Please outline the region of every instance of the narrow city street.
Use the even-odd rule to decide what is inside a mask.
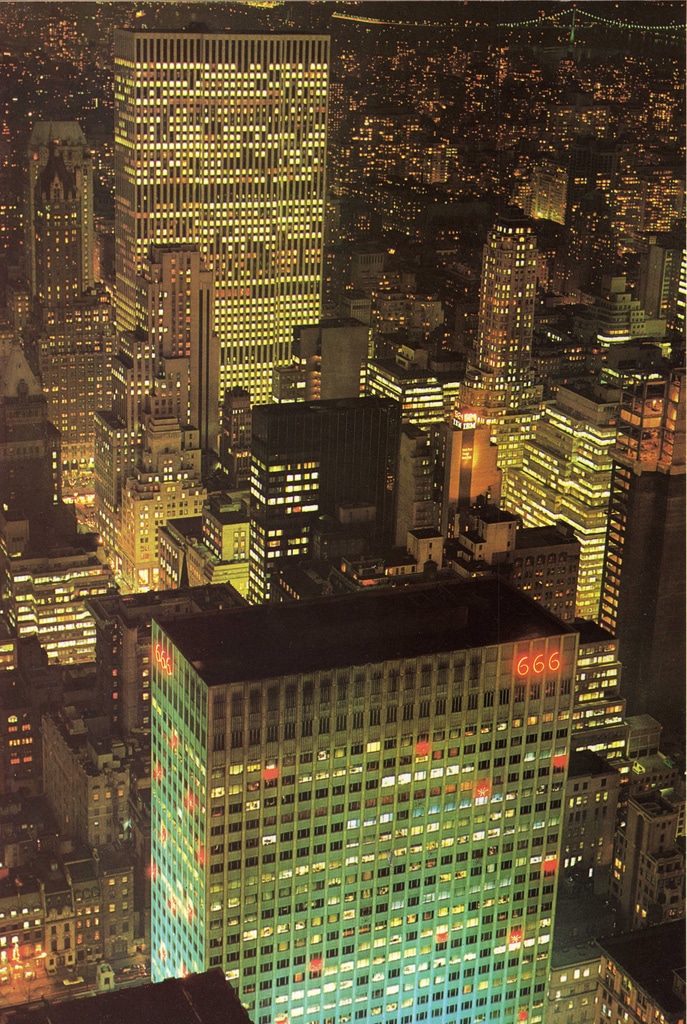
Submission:
[[[26,976],[17,970],[11,980],[0,984],[0,1024],[4,1024],[9,1018],[9,1011],[22,1007],[31,1007],[42,1001],[54,1002],[96,995],[96,964],[77,965],[73,969],[59,968],[55,975],[48,975],[41,963],[25,966]],[[144,956],[139,954],[113,963],[116,989],[149,983],[149,969]]]

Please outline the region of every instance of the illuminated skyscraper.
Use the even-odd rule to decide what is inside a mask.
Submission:
[[[215,449],[218,435],[218,343],[213,328],[212,275],[204,268],[196,246],[152,247],[136,280],[136,330],[120,333],[120,349],[113,363],[113,409],[98,411],[95,418],[95,503],[101,537],[112,563],[120,568],[119,533],[122,523],[122,492],[128,477],[133,476],[143,436],[145,404],[154,388],[164,399],[164,411],[157,414],[176,420],[175,438],[169,451],[186,452],[177,469],[188,486],[199,484],[201,449]],[[156,529],[167,516],[187,515],[189,506],[184,499],[185,511],[178,509],[173,487],[165,514],[157,493]],[[141,559],[133,554],[135,529],[129,524],[129,555],[124,559],[132,566]],[[142,560],[156,565],[154,545]],[[148,464],[146,473],[154,472]]]
[[[154,621],[152,641],[152,868],[151,948],[153,981],[221,965],[257,1024],[289,1019],[311,1024],[360,1020],[422,1021],[430,1011],[445,1024],[542,1022],[556,899],[578,633],[498,580],[476,580],[368,592],[358,595]]]
[[[478,330],[475,348],[475,365],[468,368],[465,381],[461,387],[458,409],[465,414],[475,414],[477,422],[489,425],[498,447],[499,466],[504,470],[522,464],[523,444],[533,433],[535,425],[541,414],[542,388],[536,384],[531,365],[531,354],[537,275],[537,246],[531,222],[516,208],[510,208],[506,213],[499,215],[484,247],[483,254]]]
[[[581,546],[576,611],[580,618],[598,620],[611,482],[611,449],[615,441],[619,394],[617,390],[578,383],[558,390],[556,400],[547,404],[544,415],[537,425],[535,436],[525,443],[523,465],[508,474],[503,503],[512,512],[521,516],[526,527],[553,525],[560,519],[573,528]]]
[[[235,35],[190,31],[182,33],[115,33],[115,204],[117,323],[123,331],[135,327],[136,279],[151,244],[195,244],[214,277],[216,328],[221,345],[220,398],[227,388],[242,387],[249,391],[253,402],[270,401],[272,368],[289,364],[292,330],[298,324],[316,322],[320,314],[325,191],[325,172],[329,37],[304,35]]]

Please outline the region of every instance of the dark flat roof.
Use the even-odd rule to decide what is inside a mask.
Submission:
[[[580,636],[580,647],[588,644],[611,641],[616,638],[608,631],[593,621],[575,618],[574,625]]]
[[[515,549],[524,551],[544,547],[571,546],[579,545],[579,541],[576,536],[562,534],[556,526],[540,526],[538,527],[529,527],[519,531],[516,535]]]
[[[310,602],[256,606],[166,620],[163,614],[154,616],[175,645],[208,685],[250,680],[428,655],[458,649],[468,649],[541,637],[576,633],[543,608],[499,579],[442,581],[410,588],[376,590]]]
[[[603,775],[613,775],[617,774],[617,770],[612,766],[602,757],[592,751],[587,750],[581,751],[575,751],[570,752],[568,779],[573,778],[590,775],[596,776]]]
[[[605,952],[666,1012],[671,1014],[684,1012],[684,1001],[673,990],[673,971],[684,969],[686,948],[684,920],[644,929],[614,938],[604,939],[600,944]]]
[[[150,1024],[251,1024],[251,1020],[220,968],[215,968],[203,974],[191,975],[182,979],[168,979],[159,983],[104,993],[88,999],[71,999],[34,1008],[17,1010],[12,1017],[13,1024],[131,1024],[137,1022]]]

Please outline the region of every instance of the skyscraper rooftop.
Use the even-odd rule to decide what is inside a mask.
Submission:
[[[162,616],[159,620],[169,638],[209,685],[346,666],[384,660],[416,657],[444,650],[467,649],[576,632],[497,579],[445,583],[335,598],[315,603],[254,607],[166,621]]]

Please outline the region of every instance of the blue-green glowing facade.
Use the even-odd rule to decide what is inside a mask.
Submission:
[[[152,980],[222,965],[256,1024],[347,1024],[359,1019],[401,1024],[434,1019],[447,1023],[541,1021],[550,956],[578,637],[574,631],[498,581],[477,580],[283,606],[262,606],[153,624]]]

